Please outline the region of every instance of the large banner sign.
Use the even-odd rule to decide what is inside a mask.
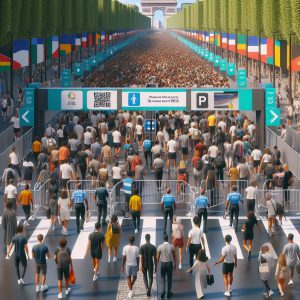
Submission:
[[[175,110],[186,110],[186,89],[124,89],[122,92],[122,109],[127,110]]]
[[[48,110],[117,110],[117,90],[107,89],[48,89]]]
[[[192,89],[191,96],[191,110],[202,110],[206,111],[213,110],[252,110],[252,90],[243,89],[243,90],[226,89],[226,90],[219,89],[214,90],[202,89]]]

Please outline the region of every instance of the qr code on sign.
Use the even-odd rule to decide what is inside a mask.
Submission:
[[[94,92],[94,106],[95,108],[100,107],[111,107],[111,93],[109,92]]]

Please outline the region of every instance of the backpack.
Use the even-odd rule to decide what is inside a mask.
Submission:
[[[126,130],[126,125],[125,124],[121,124],[120,127],[120,132],[122,136],[126,136],[127,128]]]
[[[243,150],[244,150],[242,145],[241,144],[237,144],[236,149],[236,155],[238,158],[242,158],[243,156]]]
[[[226,165],[225,161],[223,157],[220,156],[216,158],[215,161],[215,166],[219,169],[225,168],[226,166]]]
[[[66,248],[62,248],[64,249],[60,249],[57,255],[57,266],[61,268],[68,268],[71,261],[70,255],[69,254]]]
[[[6,181],[9,182],[10,179],[14,179],[15,175],[14,177],[14,174],[12,170],[9,170],[7,173],[6,177]]]
[[[195,165],[195,169],[198,171],[200,171],[202,168],[203,164],[201,159],[200,158],[196,161]]]
[[[181,231],[178,225],[175,227],[174,225],[173,232],[173,238],[176,239],[181,239],[182,237]]]

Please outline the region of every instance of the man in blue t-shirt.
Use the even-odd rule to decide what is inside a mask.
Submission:
[[[238,220],[239,214],[239,204],[240,202],[243,203],[242,197],[240,193],[238,192],[237,191],[237,186],[233,185],[235,186],[232,186],[232,192],[228,194],[226,204],[226,210],[229,206],[230,218],[230,225],[232,228],[233,219],[234,214],[235,216],[235,231],[237,231]]]
[[[152,143],[150,139],[148,138],[150,137],[146,137],[146,138],[143,143],[143,149],[146,163],[146,167],[148,167],[148,161],[150,157],[150,166],[152,166],[152,157],[151,153]]]
[[[202,216],[203,218],[203,232],[206,233],[207,223],[207,209],[209,206],[208,202],[208,198],[205,195],[205,190],[201,188],[200,195],[195,201],[195,208],[197,209],[197,213],[199,220],[199,227],[201,227],[201,226]]]
[[[124,214],[125,218],[128,218],[129,206],[129,202],[132,195],[133,187],[133,183],[134,181],[132,177],[133,177],[133,173],[130,171],[127,172],[127,176],[123,181],[123,189],[125,197],[125,210]]]
[[[44,292],[49,289],[46,283],[47,265],[46,261],[46,257],[50,259],[50,256],[48,248],[44,243],[43,245],[43,240],[44,238],[42,234],[39,234],[37,237],[38,243],[32,249],[32,256],[35,260],[36,266],[36,275],[35,279],[36,283],[36,292]],[[40,288],[40,273],[42,272],[41,286]]]
[[[175,197],[171,194],[171,189],[169,188],[167,188],[166,193],[162,198],[161,200],[161,204],[164,216],[164,234],[166,234],[167,220],[169,215],[170,223],[170,228],[172,228],[173,217],[176,207],[176,201]]]

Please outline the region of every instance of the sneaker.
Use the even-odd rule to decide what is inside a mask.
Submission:
[[[62,299],[63,298],[62,293],[59,293],[57,297],[58,299]]]
[[[22,285],[21,284],[20,278],[17,282],[18,282],[18,285]]]
[[[280,291],[280,296],[283,297],[285,296],[283,295],[285,295],[283,291]]]
[[[266,292],[265,291],[262,295],[266,298],[269,298],[269,294]]]
[[[232,290],[232,286],[230,284],[228,287],[228,290],[231,294]]]
[[[110,263],[111,258],[109,254],[108,259],[108,263]]]
[[[131,289],[128,294],[128,298],[132,298],[133,294]]]
[[[274,293],[271,289],[268,293],[268,295],[269,297],[273,295]]]
[[[25,285],[23,278],[21,278],[20,281],[21,284],[24,285]]]
[[[65,290],[65,294],[68,295],[71,293],[71,289],[69,288]]]
[[[138,229],[135,229],[135,234],[139,233],[138,232]]]
[[[289,286],[294,284],[292,279],[290,279],[290,281],[288,283]]]
[[[30,226],[28,222],[28,221],[25,220],[23,224],[24,227],[26,227]]]
[[[44,292],[48,290],[48,286],[45,284],[46,285],[42,285],[41,288],[41,292]]]
[[[149,290],[147,290],[147,297],[150,297],[151,295],[151,291]]]
[[[113,260],[114,263],[117,262],[117,256],[116,258],[114,255]]]
[[[36,289],[36,293],[39,293],[40,292],[40,288],[37,284]]]
[[[171,292],[167,294],[167,298],[171,298],[173,295],[173,293]]]
[[[182,268],[182,264],[179,264],[179,270],[183,269]]]
[[[248,259],[252,258],[251,257],[251,251],[249,251],[248,254]]]
[[[230,292],[229,291],[225,291],[224,295],[228,297],[230,297]]]
[[[98,278],[99,276],[96,274],[95,275],[94,273],[93,278],[94,283]]]

